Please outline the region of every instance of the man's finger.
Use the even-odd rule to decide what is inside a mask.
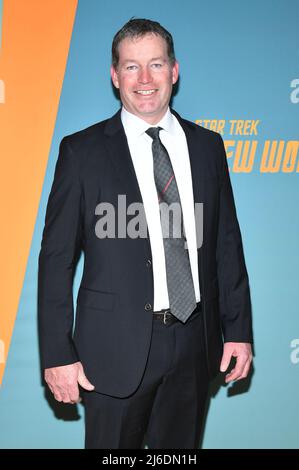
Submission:
[[[70,402],[70,398],[68,392],[64,390],[60,389],[60,395],[62,399],[62,400],[64,403],[68,403]]]
[[[78,403],[82,402],[82,398],[79,396],[77,399],[73,398],[75,399],[71,399],[70,403],[73,404],[80,404]]]
[[[240,378],[246,378],[249,372],[251,364],[251,360],[248,360],[246,364],[245,365],[244,369]]]
[[[70,395],[69,390],[65,389],[60,391],[60,394],[62,398],[63,403],[69,404],[72,403],[71,394]]]
[[[88,391],[90,391],[94,390],[95,387],[89,381],[85,375],[83,369],[81,369],[79,370],[78,379],[78,383],[79,383],[81,387]]]
[[[78,385],[76,390],[72,390],[69,394],[70,398],[70,402],[73,404],[80,403],[78,402],[82,401],[81,397],[79,395],[79,390]]]
[[[54,398],[57,400],[55,401],[62,402],[62,398],[60,394],[56,392],[55,394],[54,392]]]
[[[246,360],[245,361],[243,357],[237,357],[237,362],[235,367],[230,373],[226,375],[225,381],[227,382],[231,381],[238,380],[245,377],[244,373],[247,369],[246,370],[247,366],[249,371],[250,361]]]
[[[238,380],[241,376],[241,371],[238,369],[233,369],[230,373],[226,375],[225,379],[226,383],[231,381]]]
[[[224,350],[224,351],[221,362],[220,369],[221,372],[225,372],[227,369],[230,363],[232,355],[232,351]]]

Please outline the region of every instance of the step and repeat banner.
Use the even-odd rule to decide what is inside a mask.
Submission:
[[[147,6],[136,0],[110,2],[105,0],[0,0],[0,203],[1,207],[0,256],[0,448],[82,448],[84,444],[84,410],[82,406],[63,405],[55,402],[42,384],[39,360],[37,329],[37,265],[47,200],[52,182],[59,144],[62,137],[111,116],[119,107],[109,76],[111,43],[115,32],[133,16],[157,20],[173,34],[180,71],[180,81],[172,106],[184,117],[221,134],[225,143],[230,172],[243,239],[252,297],[255,345],[254,369],[249,380],[229,386],[213,384],[202,448],[299,448],[299,409],[298,405],[299,373],[298,241],[299,231],[299,57],[298,0],[252,0],[249,4],[235,0],[206,2],[199,0],[152,0]],[[76,295],[82,271],[82,258],[76,273],[74,291]]]

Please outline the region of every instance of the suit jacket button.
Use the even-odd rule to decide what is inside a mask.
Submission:
[[[152,309],[152,305],[150,303],[146,303],[144,309],[145,307],[146,312],[147,311]]]
[[[147,268],[148,267],[151,267],[152,263],[150,259],[148,259],[146,263]]]

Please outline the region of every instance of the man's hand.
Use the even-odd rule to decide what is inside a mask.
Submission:
[[[252,349],[250,343],[244,343],[228,342],[224,344],[224,349],[220,369],[221,372],[225,372],[229,366],[232,356],[237,358],[235,367],[230,373],[225,376],[225,382],[227,383],[233,381],[239,380],[247,377],[250,367],[252,360]]]
[[[81,401],[78,384],[86,390],[91,391],[95,388],[88,380],[84,373],[84,371],[81,362],[78,362],[68,365],[50,368],[45,369],[44,377],[48,385],[56,400],[60,402],[75,404]]]

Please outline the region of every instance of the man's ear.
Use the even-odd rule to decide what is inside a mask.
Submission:
[[[177,61],[176,60],[172,68],[172,81],[173,85],[177,82],[179,75],[179,65]]]
[[[119,88],[119,84],[117,71],[116,70],[114,66],[112,64],[111,66],[110,72],[111,74],[111,78],[113,83],[116,88]]]

